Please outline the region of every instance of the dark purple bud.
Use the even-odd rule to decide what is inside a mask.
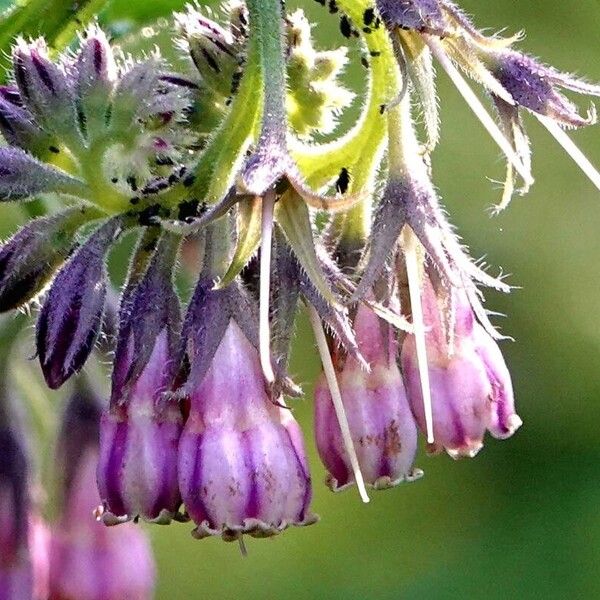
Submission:
[[[29,43],[19,39],[13,49],[13,66],[15,79],[24,105],[34,117],[40,127],[62,139],[73,150],[81,149],[83,142],[78,125],[77,114],[71,82],[62,66],[54,63],[49,59],[47,47],[42,39]]]
[[[191,409],[179,446],[179,483],[186,509],[197,526],[193,535],[199,538],[217,534],[227,541],[238,539],[245,533],[258,537],[274,535],[290,525],[306,525],[316,521],[309,509],[311,494],[310,478],[300,430],[290,411],[272,402],[266,391],[257,351],[234,321],[230,322],[201,384],[190,388]]]
[[[106,278],[105,257],[111,245],[120,232],[121,218],[113,218],[100,227],[82,246],[59,273],[54,281],[38,318],[36,336],[36,344],[42,370],[47,383],[53,389],[58,388],[72,375],[82,368],[95,344],[101,325],[106,293]]]
[[[85,209],[75,208],[58,215],[33,220],[23,227],[10,239],[0,247],[0,313],[22,306],[38,295],[54,274],[76,247],[73,237],[76,231],[87,219]]]
[[[580,115],[576,106],[557,90],[563,88],[583,94],[600,96],[600,86],[588,84],[569,75],[557,71],[522,53],[510,50],[489,53],[489,60],[492,65],[492,72],[502,85],[510,94],[517,104],[537,113],[547,116],[568,127],[578,127],[588,125],[595,120],[595,115],[591,112],[586,118]]]
[[[51,136],[46,133],[38,126],[33,117],[22,105],[18,89],[11,86],[0,86],[0,131],[9,145],[17,146],[31,152],[38,157],[48,153],[50,147],[55,148],[56,143]]]
[[[455,317],[449,325],[444,323],[447,298],[438,298],[429,280],[425,280],[422,298],[426,331],[427,354],[432,403],[434,443],[430,450],[437,452],[443,448],[454,458],[474,456],[481,449],[486,429],[496,438],[509,438],[521,425],[521,419],[515,414],[513,391],[510,376],[497,344],[475,319],[472,309],[462,290],[452,290]],[[402,346],[402,371],[410,403],[419,427],[425,432],[426,426],[414,335],[407,335]],[[448,333],[447,327],[453,328]]]
[[[95,513],[101,512],[96,480],[99,408],[98,401],[89,391],[80,390],[71,400],[66,410],[59,438],[57,462],[68,467],[68,481],[64,481],[61,489],[62,495],[58,517],[52,529],[50,552],[49,598],[53,600],[150,600],[154,586],[155,570],[149,542],[142,530],[130,524],[117,528],[107,528],[96,518]]]
[[[411,30],[426,33],[440,34],[447,30],[447,24],[442,6],[443,3],[438,0],[376,0],[376,6],[384,22],[389,29],[398,27],[402,29]]]
[[[38,194],[47,193],[54,193],[84,197],[87,191],[83,182],[62,171],[41,162],[20,148],[10,147],[2,147],[0,151],[0,201],[9,201],[27,199]]]
[[[421,470],[412,468],[417,448],[417,428],[408,403],[401,375],[396,363],[397,347],[392,329],[385,324],[367,306],[360,304],[354,322],[354,327],[359,350],[370,366],[370,372],[366,371],[363,365],[351,356],[344,357],[338,352],[334,358],[341,395],[359,465],[366,483],[378,489],[390,487],[404,481],[413,481],[422,475]],[[329,473],[328,485],[336,491],[354,483],[353,469],[345,445],[326,379],[321,375],[315,390],[315,434],[320,457]]]
[[[111,405],[102,417],[98,480],[101,497],[105,506],[104,521],[109,525],[140,516],[149,521],[168,522],[175,515],[181,503],[177,478],[177,446],[183,423],[182,413],[176,400],[163,395],[171,389],[180,366],[180,314],[179,301],[172,284],[172,271],[177,250],[177,240],[166,234],[159,246],[145,275],[134,290],[123,300],[118,341],[114,363]]]
[[[104,32],[98,26],[91,26],[82,40],[77,58],[75,92],[81,120],[83,118],[83,128],[88,139],[92,139],[106,129],[111,94],[117,77],[117,69],[112,50]]]

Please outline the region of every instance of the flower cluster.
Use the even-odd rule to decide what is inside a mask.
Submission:
[[[70,515],[82,519],[95,500],[89,492],[96,468],[101,520],[108,526],[140,519],[157,523],[193,519],[195,537],[219,536],[226,540],[271,536],[292,525],[311,525],[311,479],[301,430],[286,399],[302,393],[287,371],[295,320],[303,305],[308,311],[323,369],[315,390],[314,426],[318,450],[333,491],[355,484],[366,502],[369,488],[382,489],[423,476],[415,464],[420,429],[433,453],[444,449],[453,458],[475,456],[488,430],[496,438],[509,438],[522,423],[515,411],[511,379],[498,345],[499,335],[487,316],[480,285],[508,292],[509,286],[473,262],[450,225],[434,186],[429,158],[440,136],[433,60],[443,67],[507,157],[508,171],[501,208],[507,205],[519,175],[526,189],[532,182],[529,142],[522,122],[522,109],[534,113],[600,188],[600,176],[562,129],[593,123],[595,113],[582,117],[560,89],[600,96],[600,89],[546,66],[513,48],[518,38],[485,37],[455,4],[447,0],[338,0],[326,3],[346,39],[358,38],[369,80],[360,118],[344,133],[335,118],[355,100],[338,79],[348,59],[346,49],[315,50],[308,21],[301,11],[286,15],[280,0],[235,0],[224,5],[220,15],[191,6],[174,16],[177,56],[169,63],[155,47],[136,59],[114,45],[96,24],[80,34],[78,48],[52,59],[43,40],[17,40],[12,52],[13,80],[0,89],[0,130],[8,144],[0,149],[0,201],[45,200],[49,214],[29,221],[0,247],[0,308],[6,312],[41,297],[36,333],[37,354],[46,384],[55,390],[80,371],[105,336],[113,347],[110,397],[98,425],[99,447],[74,438],[63,453],[67,476],[64,518],[60,522],[69,540],[53,537],[61,573],[83,553],[112,552],[113,538],[69,523]],[[109,278],[108,257],[121,238],[137,237],[119,300]],[[484,86],[496,111],[496,120],[469,88],[460,70]],[[127,598],[144,598],[153,572],[149,557],[144,572]],[[84,591],[65,591],[53,577],[58,597],[88,597]],[[424,117],[425,139],[420,139],[415,123],[415,105]],[[146,556],[143,543],[128,530],[140,556]],[[194,290],[186,303],[181,292],[190,285]],[[86,430],[78,420],[70,430]]]

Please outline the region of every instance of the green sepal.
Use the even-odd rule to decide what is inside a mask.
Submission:
[[[286,238],[293,252],[312,283],[325,300],[336,308],[341,304],[332,289],[319,263],[315,247],[315,243],[309,210],[301,196],[291,187],[284,194],[277,203],[275,207],[275,218]]]
[[[235,252],[228,270],[220,281],[218,287],[223,288],[228,286],[240,273],[256,252],[259,246],[261,238],[262,210],[262,198],[258,197],[254,197],[238,204],[238,238]]]

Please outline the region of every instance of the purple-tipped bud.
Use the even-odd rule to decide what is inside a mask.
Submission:
[[[424,321],[427,329],[426,340],[433,418],[433,430],[435,441],[432,451],[438,451],[444,448],[454,458],[474,456],[481,449],[486,429],[496,438],[509,438],[523,423],[515,413],[512,384],[506,365],[497,344],[475,319],[473,312],[462,291],[453,289],[455,312],[453,331],[448,334],[442,324],[445,312],[444,301],[437,297],[429,281],[425,281],[423,295]],[[422,430],[426,431],[426,421],[420,382],[415,339],[413,335],[407,335],[402,348],[402,369],[409,400],[416,420]]]
[[[106,293],[106,278],[105,257],[111,245],[120,231],[121,219],[113,218],[100,227],[82,246],[57,275],[51,287],[38,319],[36,333],[36,346],[44,376],[49,387],[56,390],[72,375],[82,368],[94,345],[100,330]]]
[[[422,472],[412,467],[417,447],[417,428],[409,406],[400,372],[396,364],[397,346],[391,330],[367,307],[361,304],[357,311],[354,324],[358,348],[370,365],[371,371],[367,373],[355,357],[348,356],[342,365],[336,356],[336,369],[342,400],[349,425],[352,439],[365,483],[379,489],[390,487],[404,481],[411,481],[421,476]],[[315,434],[320,457],[328,471],[328,485],[336,491],[354,483],[354,477],[350,459],[347,454],[326,378],[322,375],[315,389]]]
[[[180,365],[180,310],[178,297],[173,289],[171,269],[175,261],[178,243],[167,234],[159,245],[144,277],[134,290],[124,297],[120,314],[121,320],[114,364],[111,404],[102,417],[98,482],[101,496],[105,506],[104,521],[110,525],[140,516],[147,520],[164,523],[169,522],[177,512],[181,503],[177,474],[177,447],[183,424],[183,419],[178,401],[163,395],[170,390]]]
[[[305,525],[315,522],[315,517],[310,513],[311,485],[300,429],[289,411],[275,404],[267,394],[257,352],[234,321],[230,321],[206,375],[198,385],[194,381],[194,367],[192,358],[192,383],[190,413],[179,445],[179,478],[182,495],[187,511],[197,525],[193,536],[200,538],[217,534],[227,541],[238,539],[244,532],[258,538],[273,535],[292,525]]]
[[[48,152],[50,148],[56,148],[53,138],[42,130],[36,123],[32,115],[24,108],[17,88],[12,86],[0,86],[0,131],[8,144],[28,150],[38,157]]]
[[[93,26],[88,29],[86,36],[81,42],[76,64],[76,76],[75,91],[85,134],[88,139],[92,139],[106,129],[111,94],[117,77],[117,70],[113,53],[105,34],[100,28]]]
[[[164,63],[156,57],[152,57],[145,61],[134,64],[128,71],[123,74],[116,85],[112,100],[112,105],[110,115],[110,126],[120,133],[131,129],[137,134],[139,130],[140,121],[147,121],[155,117],[157,124],[166,124],[172,122],[174,116],[178,116],[187,107],[189,102],[186,88],[179,85],[174,85],[164,78],[166,72]]]
[[[539,114],[547,116],[568,127],[579,127],[587,125],[595,121],[595,115],[592,111],[586,118],[580,115],[576,106],[565,97],[558,89],[565,88],[579,93],[600,96],[600,86],[588,84],[569,75],[561,73],[520,52],[509,50],[491,53],[489,59],[492,64],[492,72],[502,85],[510,94],[517,104]]]
[[[76,208],[51,217],[35,219],[22,228],[10,239],[0,247],[0,312],[4,312],[21,306],[28,302],[40,292],[76,246],[73,236],[78,227],[85,221],[86,210]]]
[[[48,58],[48,49],[42,39],[29,43],[19,39],[13,49],[13,63],[14,75],[23,103],[41,127],[48,132],[56,135],[63,140],[73,149],[79,149],[83,142],[78,125],[77,114],[71,82],[62,66],[54,63]]]
[[[86,190],[83,182],[56,168],[51,167],[41,162],[20,148],[12,147],[2,147],[0,151],[0,202],[26,199],[41,193],[55,193],[79,196],[85,196]]]

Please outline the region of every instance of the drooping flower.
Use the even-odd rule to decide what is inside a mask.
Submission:
[[[180,311],[178,297],[173,289],[171,269],[175,260],[178,241],[166,234],[157,248],[144,277],[122,300],[118,340],[114,362],[112,396],[110,405],[103,413],[100,429],[100,458],[98,468],[98,485],[104,505],[103,520],[109,525],[141,516],[147,520],[165,523],[175,516],[181,502],[177,477],[177,447],[183,424],[183,418],[178,401],[164,395],[170,390],[180,365],[179,354]]]
[[[498,208],[506,208],[512,194],[517,172],[525,182],[522,192],[526,191],[531,183],[529,142],[519,115],[520,107],[534,113],[594,184],[600,188],[600,175],[564,133],[560,127],[580,127],[592,124],[596,121],[596,112],[592,109],[585,118],[579,114],[577,107],[561,93],[560,88],[586,95],[600,96],[600,86],[591,84],[547,66],[530,56],[512,49],[513,44],[520,39],[521,33],[507,39],[485,35],[477,29],[469,18],[455,3],[448,0],[411,0],[407,2],[395,2],[391,0],[377,0],[377,5],[384,21],[398,42],[397,56],[410,77],[422,103],[431,145],[437,142],[438,116],[434,74],[432,63],[432,54],[448,74],[462,95],[507,157],[507,174],[503,198]],[[464,80],[455,65],[486,89],[496,106],[500,124],[499,128]]]
[[[360,303],[354,319],[354,327],[359,350],[370,367],[370,372],[353,356],[343,357],[341,351],[334,358],[341,397],[347,418],[354,447],[365,483],[379,489],[390,487],[402,482],[415,480],[422,475],[421,470],[412,468],[417,448],[417,430],[408,402],[399,368],[396,363],[397,345],[394,333],[389,325],[378,318],[370,308]],[[354,475],[326,378],[322,374],[315,389],[315,433],[320,456],[329,473],[328,484],[335,491],[354,483]]]
[[[289,410],[270,398],[262,373],[257,350],[237,323],[249,315],[239,314],[243,307],[229,304],[237,292],[207,292],[205,283],[200,282],[188,318],[189,329],[188,348],[191,364],[190,376],[184,390],[190,397],[190,411],[179,445],[179,477],[181,493],[187,511],[197,526],[193,533],[198,539],[216,534],[226,540],[239,540],[244,533],[257,537],[271,536],[292,525],[307,525],[316,521],[309,508],[311,496],[311,483],[301,433]]]
[[[457,289],[435,291],[430,280],[426,278],[423,283],[422,298],[428,373],[431,391],[434,443],[429,447],[435,453],[443,448],[454,458],[474,456],[482,448],[485,431],[489,430],[494,437],[502,439],[509,437],[521,426],[521,420],[515,412],[511,379],[498,345],[477,321],[463,290]],[[415,335],[407,335],[402,346],[402,370],[409,400],[416,419],[422,430],[427,430]],[[443,316],[451,305],[454,312],[453,322],[449,324]]]

